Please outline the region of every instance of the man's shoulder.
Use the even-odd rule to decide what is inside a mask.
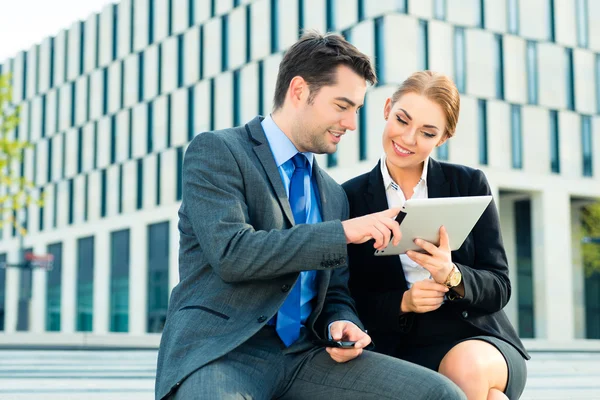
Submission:
[[[243,144],[249,143],[248,135],[244,126],[238,126],[240,127],[235,127],[203,132],[197,134],[189,144],[189,148],[218,148],[225,146],[231,150],[232,150]]]

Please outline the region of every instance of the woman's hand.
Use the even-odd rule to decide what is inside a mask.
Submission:
[[[440,307],[443,303],[445,294],[447,293],[449,289],[443,285],[430,280],[416,281],[408,291],[404,292],[401,303],[401,312],[408,312],[423,313],[433,311]]]
[[[453,269],[454,265],[452,261],[448,235],[444,225],[440,229],[440,245],[438,247],[431,243],[421,239],[415,239],[414,243],[430,254],[426,254],[413,251],[408,251],[406,254],[409,258],[417,263],[427,270],[435,281],[441,284],[445,284],[446,280]]]

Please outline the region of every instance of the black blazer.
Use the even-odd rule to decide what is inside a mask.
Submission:
[[[526,359],[530,358],[516,332],[503,310],[511,295],[511,285],[509,280],[507,260],[501,236],[498,214],[493,200],[461,247],[452,253],[452,259],[461,271],[465,289],[465,298],[449,301],[448,307],[457,319],[461,319],[488,335],[500,338],[512,344]],[[362,244],[348,246],[350,274],[349,286],[356,303],[359,315],[376,345],[376,351],[392,354],[401,336],[410,332],[415,313],[407,313],[399,317],[401,300],[404,292],[408,289],[400,259],[396,256],[374,257],[373,240]],[[464,166],[436,161],[429,158],[427,184],[429,198],[487,195],[492,194],[485,176],[480,170]],[[343,184],[350,204],[350,218],[386,210],[388,205],[379,162],[374,169]]]

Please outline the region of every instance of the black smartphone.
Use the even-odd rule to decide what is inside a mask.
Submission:
[[[313,343],[326,347],[331,347],[336,348],[349,349],[354,348],[356,342],[354,341],[345,341],[325,340],[318,340]]]

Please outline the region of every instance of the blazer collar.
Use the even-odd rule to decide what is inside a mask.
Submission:
[[[428,167],[428,177],[427,181],[428,195],[429,198],[433,198],[450,197],[450,183],[447,178],[442,167],[442,164],[430,157]]]
[[[245,128],[250,138],[254,143],[254,152],[262,165],[273,188],[279,203],[286,217],[291,225],[295,225],[293,215],[286,192],[267,138],[263,130],[261,122],[265,117],[257,116],[246,124]],[[312,176],[316,178],[321,206],[321,213],[323,222],[334,218],[336,210],[331,208],[335,205],[329,203],[327,194],[328,192],[327,184],[318,165],[316,158],[313,161]]]

